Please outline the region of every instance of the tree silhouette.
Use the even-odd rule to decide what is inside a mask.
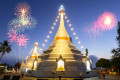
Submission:
[[[117,32],[118,36],[117,34],[116,39],[118,44],[118,48],[117,49],[113,49],[112,51],[113,55],[112,58],[115,58],[120,57],[120,21],[118,21],[118,25],[117,29],[118,27]]]
[[[96,62],[96,67],[109,68],[110,68],[111,65],[109,60],[107,59],[102,58],[100,59]]]
[[[5,40],[5,41],[2,42],[4,43],[0,42],[0,53],[2,53],[0,59],[0,63],[1,61],[1,60],[3,56],[3,54],[4,56],[6,52],[9,53],[11,52],[11,45],[9,45],[9,42]]]

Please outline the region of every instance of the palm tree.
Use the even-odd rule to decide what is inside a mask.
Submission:
[[[2,42],[4,43],[0,42],[0,53],[2,53],[0,59],[0,63],[1,61],[1,60],[3,56],[3,54],[4,56],[6,52],[9,53],[11,52],[11,45],[9,45],[9,42],[5,40],[5,41]]]

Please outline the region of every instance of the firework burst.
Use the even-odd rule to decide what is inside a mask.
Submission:
[[[12,30],[7,33],[8,37],[9,38],[11,38],[9,40],[11,43],[15,41],[16,43],[16,40],[18,33],[16,33],[16,31],[12,29]]]
[[[15,13],[17,16],[17,18],[13,19],[9,24],[10,28],[9,26],[9,30],[12,29],[16,30],[16,32],[21,32],[25,30],[26,29],[30,29],[34,27],[35,27],[36,23],[36,21],[30,14],[30,6],[26,3],[19,3],[15,9],[16,13]]]
[[[115,16],[112,12],[107,12],[105,11],[104,13],[99,16],[97,21],[93,21],[95,22],[91,25],[93,26],[91,27],[87,30],[91,38],[91,32],[94,36],[95,38],[99,33],[110,30],[114,29],[117,24],[117,20]]]
[[[18,36],[16,40],[16,42],[19,46],[23,46],[26,47],[29,39],[27,37],[25,34],[22,34],[18,35]]]
[[[21,32],[25,30],[26,29],[30,29],[34,27],[35,27],[36,23],[36,20],[32,17],[28,16],[30,17],[25,18],[23,22],[22,18],[18,17],[17,18],[12,20],[9,24],[10,28],[9,26],[9,30],[14,29],[12,30],[16,30],[16,32]]]
[[[28,15],[30,15],[30,11],[31,9],[29,5],[27,3],[23,2],[24,3],[19,3],[15,9],[16,13],[15,14],[19,16]]]
[[[114,14],[110,12],[106,12],[106,10],[104,13],[99,16],[97,21],[94,22],[94,28],[97,28],[101,30],[102,31],[112,30],[114,27],[115,29],[115,27],[117,24],[117,20]]]

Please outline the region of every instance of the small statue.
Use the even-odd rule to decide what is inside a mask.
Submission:
[[[88,56],[88,49],[86,49],[86,52],[85,50],[86,53],[87,58]]]

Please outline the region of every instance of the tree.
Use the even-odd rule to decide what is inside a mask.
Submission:
[[[118,69],[119,72],[120,70],[120,57],[116,57],[118,58],[113,58],[111,62],[112,66],[113,66]]]
[[[117,32],[118,36],[117,34],[116,39],[118,43],[118,47],[119,48],[115,49],[112,50],[113,56],[111,57],[115,58],[120,57],[120,21],[118,21],[118,25],[117,29],[118,27]]]
[[[110,68],[111,65],[109,60],[107,59],[102,58],[100,59],[96,62],[96,67],[109,68]]]
[[[19,63],[21,62],[17,62],[14,66],[15,70],[20,69],[21,64]]]
[[[5,40],[5,41],[2,42],[4,43],[0,42],[0,53],[2,53],[0,59],[0,63],[1,61],[1,60],[3,56],[3,54],[4,56],[6,52],[9,53],[11,52],[11,45],[9,45],[9,42]]]

